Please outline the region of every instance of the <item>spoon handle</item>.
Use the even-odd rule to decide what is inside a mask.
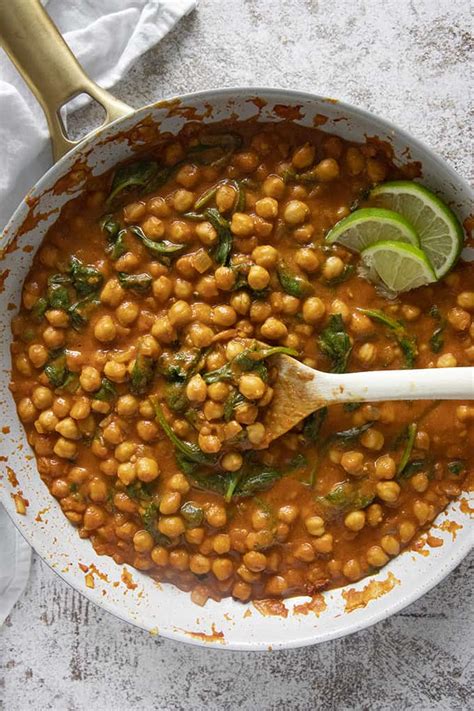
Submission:
[[[387,400],[409,400],[436,399],[451,400],[474,400],[474,367],[457,367],[453,368],[422,369],[416,370],[391,370],[351,373],[342,375],[330,374],[325,374],[323,378],[315,377],[314,386],[320,396],[326,397],[328,403],[363,401],[371,402]]]

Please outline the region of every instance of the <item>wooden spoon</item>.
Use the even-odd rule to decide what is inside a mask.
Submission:
[[[313,369],[286,355],[276,355],[271,357],[272,364],[278,368],[278,375],[274,385],[274,395],[265,415],[264,422],[267,434],[263,446],[267,446],[274,439],[281,436],[310,414],[324,406],[339,403],[408,400],[474,400],[474,367],[445,368],[410,370],[395,370],[373,371],[342,374],[327,373]]]

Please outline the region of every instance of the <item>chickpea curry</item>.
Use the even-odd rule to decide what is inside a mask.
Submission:
[[[368,190],[384,181],[414,178],[410,166],[396,168],[386,147],[373,139],[359,145],[320,131],[283,123],[210,126],[189,123],[181,134],[103,176],[91,178],[81,196],[68,202],[46,236],[24,285],[21,310],[13,320],[11,388],[42,478],[81,538],[89,538],[96,552],[187,590],[197,604],[231,595],[239,601],[306,594],[347,584],[375,572],[415,540],[452,498],[459,496],[474,459],[474,407],[467,402],[411,402],[337,405],[321,409],[265,449],[264,413],[271,402],[277,372],[273,358],[278,352],[292,355],[311,367],[336,372],[412,367],[433,369],[474,363],[474,267],[462,261],[441,280],[392,298],[359,271],[359,255],[342,245],[325,243],[325,236],[336,223],[367,202]]]

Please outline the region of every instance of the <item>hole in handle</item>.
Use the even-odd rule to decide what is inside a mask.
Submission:
[[[91,95],[86,92],[83,92],[73,97],[59,109],[58,114],[62,127],[63,132],[65,137],[72,141],[79,141],[92,131],[100,127],[106,121],[106,110]]]

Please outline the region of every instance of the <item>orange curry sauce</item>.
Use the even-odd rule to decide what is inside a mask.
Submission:
[[[461,262],[443,281],[388,300],[357,273],[358,256],[339,246],[324,246],[326,231],[365,199],[369,188],[384,180],[414,177],[411,168],[395,168],[384,145],[372,140],[357,146],[325,133],[284,123],[208,126],[189,124],[178,140],[150,148],[139,166],[91,179],[82,196],[68,203],[42,243],[25,283],[21,311],[13,320],[13,368],[11,388],[42,478],[81,537],[90,539],[96,551],[189,591],[197,604],[229,595],[239,600],[286,597],[341,586],[375,572],[414,540],[461,490],[473,469],[474,407],[462,402],[405,402],[330,408],[306,421],[265,450],[257,451],[264,434],[263,412],[271,400],[275,371],[263,351],[242,352],[238,337],[255,338],[274,347],[290,348],[308,365],[329,371],[335,363],[321,345],[335,327],[342,341],[348,371],[468,365],[474,361],[474,266]],[[364,314],[358,308],[377,309],[400,323],[403,336]]]

